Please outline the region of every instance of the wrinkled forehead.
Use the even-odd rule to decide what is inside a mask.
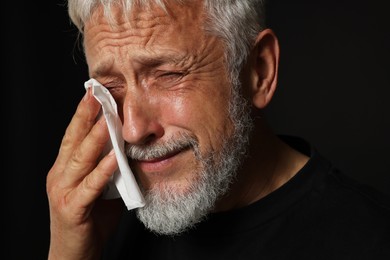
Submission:
[[[182,24],[191,23],[192,25],[196,23],[199,26],[203,27],[204,13],[202,1],[192,1],[184,3],[179,3],[176,1],[166,1],[164,5],[155,3],[143,4],[134,4],[128,7],[118,4],[109,7],[105,7],[102,5],[98,6],[94,9],[90,18],[85,24],[85,30],[98,24],[105,23],[109,24],[113,31],[118,28],[127,23],[132,29],[141,29],[146,27],[150,27],[154,25],[173,24],[171,23]]]

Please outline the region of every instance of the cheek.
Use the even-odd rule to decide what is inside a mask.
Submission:
[[[163,118],[167,126],[174,126],[189,132],[197,137],[201,145],[206,147],[210,146],[214,147],[211,149],[217,149],[220,144],[221,137],[225,137],[231,134],[233,126],[228,113],[228,105],[229,97],[220,93],[203,94],[202,91],[181,96],[177,96],[173,98],[168,98],[161,102],[161,110],[164,114]]]

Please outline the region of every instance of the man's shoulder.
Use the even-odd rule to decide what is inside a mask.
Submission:
[[[303,169],[297,174],[299,179],[306,186],[310,186],[313,192],[319,197],[315,199],[322,199],[323,203],[327,201],[334,206],[341,206],[345,208],[351,208],[353,207],[370,209],[369,212],[378,212],[379,214],[390,215],[390,194],[384,193],[374,187],[359,181],[353,177],[354,175],[348,172],[342,171],[327,158],[318,151],[313,144],[302,138],[294,136],[281,136],[282,139],[293,148],[310,157],[310,159]]]
[[[359,181],[353,177],[353,175],[339,170],[333,163],[317,151],[313,146],[304,140],[289,137],[288,141],[295,149],[303,151],[306,149],[306,154],[310,155],[310,159],[306,166],[297,174],[296,180],[292,180],[294,189],[304,190],[298,200],[294,207],[291,208],[291,214],[297,215],[296,224],[306,231],[299,231],[311,237],[315,233],[320,234],[325,241],[330,240],[340,240],[340,244],[351,245],[364,245],[364,243],[386,243],[390,251],[390,196],[375,188]],[[291,191],[288,195],[298,194],[298,191]]]
[[[323,184],[316,187],[317,191],[321,194],[320,200],[328,207],[330,211],[335,211],[339,218],[345,217],[346,218],[350,217],[352,222],[355,220],[360,219],[360,227],[363,223],[370,224],[371,220],[373,225],[383,224],[390,227],[390,196],[367,184],[362,183],[350,176],[334,168],[333,168],[325,175]]]
[[[344,255],[349,256],[353,255],[359,258],[355,259],[387,259],[390,255],[390,199],[388,195],[368,185],[364,184],[341,172],[333,168],[331,171],[327,173],[323,187],[317,187],[312,193],[313,201],[311,213],[308,213],[307,220],[312,222],[307,227],[313,229],[306,234],[312,237],[313,231],[319,236],[311,242],[314,243],[323,243],[323,249],[328,250],[329,257]]]

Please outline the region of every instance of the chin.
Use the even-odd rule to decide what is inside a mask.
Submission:
[[[169,180],[154,182],[149,182],[144,189],[144,192],[146,196],[149,194],[153,194],[155,197],[156,195],[164,199],[166,199],[179,196],[186,196],[191,194],[191,192],[195,192],[193,188],[196,184],[197,180],[193,178],[190,182],[187,178],[186,180]]]

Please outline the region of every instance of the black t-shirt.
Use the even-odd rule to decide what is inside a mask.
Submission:
[[[345,259],[390,259],[390,201],[388,197],[373,189],[359,183],[338,171],[312,147],[301,139],[293,137],[282,137],[289,145],[309,155],[311,160],[289,181],[278,189],[262,199],[246,207],[226,212],[211,214],[193,229],[179,236],[170,236],[156,235],[148,231],[137,219],[133,211],[126,212],[117,232],[106,248],[104,259],[170,259],[194,259],[199,260],[214,259],[324,259],[328,260]]]

